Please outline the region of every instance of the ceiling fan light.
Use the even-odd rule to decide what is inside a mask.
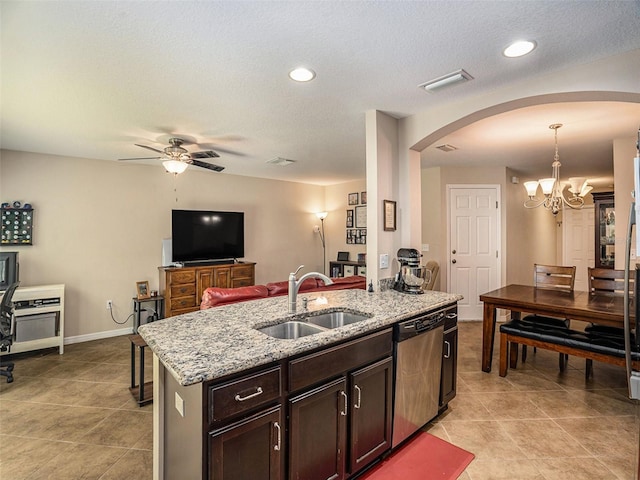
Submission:
[[[188,165],[187,163],[176,160],[167,160],[162,163],[164,167],[168,173],[179,174],[183,173],[187,169]]]
[[[524,186],[526,190],[529,197],[534,197],[536,194],[538,187],[538,181],[527,181],[529,182],[524,182]]]
[[[544,195],[550,195],[552,194],[555,182],[555,178],[547,178],[543,179],[539,180]]]

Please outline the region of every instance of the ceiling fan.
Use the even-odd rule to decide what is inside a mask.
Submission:
[[[225,167],[199,160],[201,159],[218,158],[220,155],[211,150],[190,152],[181,146],[186,142],[180,138],[174,137],[169,139],[170,146],[166,147],[162,150],[142,144],[135,144],[135,145],[161,154],[161,156],[149,157],[142,157],[119,159],[121,161],[155,159],[159,159],[163,160],[163,165],[169,173],[179,174],[185,171],[189,164],[218,172],[222,171]]]

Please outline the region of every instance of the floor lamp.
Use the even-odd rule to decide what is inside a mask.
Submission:
[[[323,249],[323,274],[326,274],[326,248],[324,230],[324,220],[327,216],[329,212],[323,211],[325,212],[320,212],[316,213],[317,218],[321,220],[321,227],[317,226],[314,227],[314,231],[319,232],[321,240]]]

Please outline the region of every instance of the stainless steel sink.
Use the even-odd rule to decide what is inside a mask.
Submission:
[[[258,329],[258,331],[275,338],[282,339],[295,339],[306,336],[325,331],[326,330],[315,325],[311,325],[305,322],[295,321],[287,321],[287,322],[271,326]]]
[[[371,316],[344,311],[335,311],[328,313],[322,313],[315,315],[310,315],[305,319],[311,324],[317,325],[325,328],[332,329],[369,319]]]

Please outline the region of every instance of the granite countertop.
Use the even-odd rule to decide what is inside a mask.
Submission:
[[[298,315],[288,316],[288,296],[282,296],[238,303],[189,313],[139,326],[139,333],[153,352],[181,385],[186,386],[218,378],[295,355],[388,326],[417,314],[450,304],[462,298],[460,295],[431,291],[418,295],[403,294],[393,290],[371,293],[364,290],[338,290],[300,294],[298,300]],[[372,315],[369,319],[334,329],[293,340],[275,339],[255,329],[305,316],[301,310],[301,297],[309,298],[307,312],[344,308]]]

